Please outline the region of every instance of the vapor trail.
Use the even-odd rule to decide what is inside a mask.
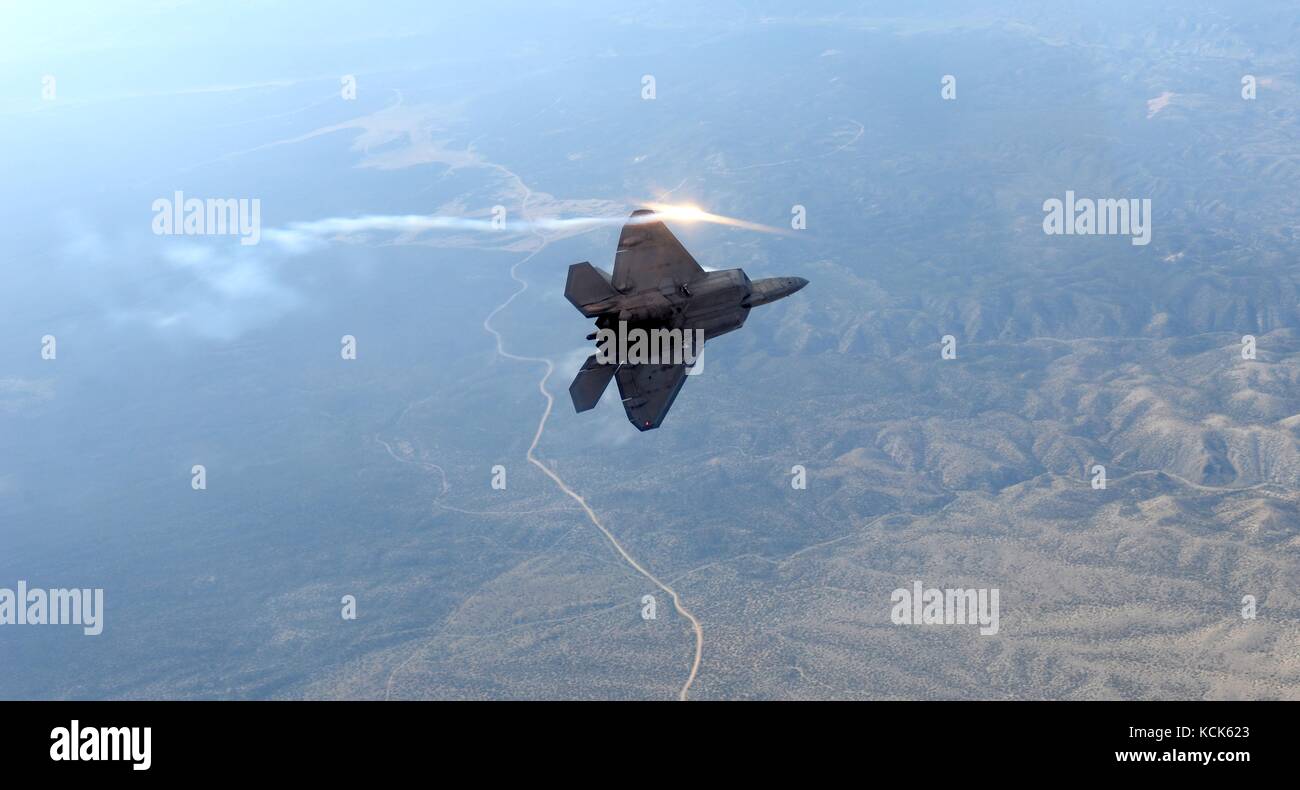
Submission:
[[[546,231],[578,231],[603,226],[620,226],[629,222],[636,224],[667,219],[684,223],[703,222],[774,234],[787,234],[783,229],[704,211],[695,207],[655,203],[646,203],[657,213],[629,219],[625,214],[601,216],[546,217],[499,221],[489,219],[458,216],[409,214],[403,215],[365,215],[354,217],[334,217],[308,221],[292,222],[281,228],[268,229],[261,234],[263,238],[292,252],[302,252],[324,243],[335,237],[368,232],[387,232],[399,234],[409,234],[443,230],[494,233],[536,233]]]

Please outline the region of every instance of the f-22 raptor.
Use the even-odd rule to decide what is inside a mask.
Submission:
[[[590,341],[618,331],[671,329],[708,340],[743,327],[751,308],[789,296],[809,283],[801,277],[778,277],[751,281],[742,269],[705,271],[650,209],[634,211],[622,228],[612,275],[583,261],[569,266],[565,297],[586,317],[595,318],[598,331],[587,336]],[[660,427],[683,384],[694,360],[631,364],[623,360],[610,361],[606,353],[589,356],[568,389],[577,413],[594,408],[611,379],[615,377],[628,420],[642,432]]]

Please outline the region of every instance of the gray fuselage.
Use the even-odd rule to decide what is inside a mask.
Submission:
[[[614,328],[622,320],[630,327],[647,326],[686,330],[703,330],[706,341],[743,327],[752,307],[774,301],[801,289],[808,282],[801,278],[768,278],[752,282],[741,268],[708,272],[684,285],[678,285],[666,280],[660,287],[614,297],[600,306],[601,312],[596,322],[599,328]]]

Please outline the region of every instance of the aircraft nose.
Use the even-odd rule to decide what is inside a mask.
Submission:
[[[754,282],[752,293],[741,305],[746,308],[770,303],[786,297],[798,291],[807,285],[809,280],[799,277],[775,277],[762,279]]]

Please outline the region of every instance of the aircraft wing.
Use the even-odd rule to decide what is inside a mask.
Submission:
[[[622,228],[612,276],[613,286],[621,292],[636,291],[659,287],[664,284],[679,285],[690,282],[703,274],[703,269],[661,221],[653,219],[653,210],[641,209],[633,212],[629,220]]]
[[[652,364],[624,365],[617,369],[615,376],[628,419],[640,430],[645,431],[659,427],[672,405],[687,377],[687,366],[683,364],[672,365]]]

